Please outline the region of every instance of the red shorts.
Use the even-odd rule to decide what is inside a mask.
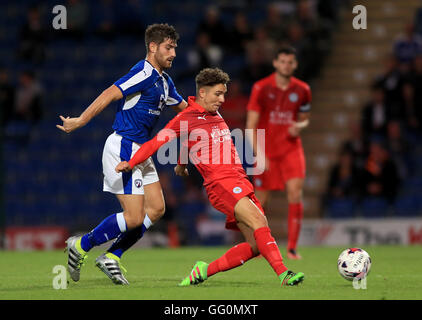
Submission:
[[[305,174],[306,168],[303,148],[294,148],[287,153],[281,158],[273,159],[269,159],[269,168],[263,174],[259,175],[253,176],[254,187],[258,190],[285,190],[285,183],[292,178],[305,178]]]
[[[234,213],[234,208],[238,201],[244,197],[249,197],[258,207],[264,214],[264,211],[259,201],[255,196],[253,186],[247,178],[242,178],[228,178],[217,181],[207,186],[206,187],[208,198],[213,207],[226,215],[226,228],[239,231]]]

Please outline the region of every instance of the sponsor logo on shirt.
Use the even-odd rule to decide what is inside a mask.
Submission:
[[[149,109],[149,114],[158,115],[160,115],[161,111],[160,113],[160,110],[157,110]]]
[[[269,117],[269,122],[273,124],[275,124],[288,125],[292,123],[293,119],[293,113],[290,111],[271,111]]]
[[[227,129],[223,129],[213,128],[212,132],[210,134],[214,144],[219,143],[221,143],[227,141],[231,141],[231,134],[230,129],[226,128]]]
[[[205,113],[203,116],[198,116],[198,120],[206,120],[205,116],[206,117]]]

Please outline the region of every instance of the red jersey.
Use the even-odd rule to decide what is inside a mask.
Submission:
[[[254,84],[249,101],[246,109],[260,112],[260,117],[257,129],[265,129],[265,153],[268,158],[279,158],[293,148],[302,146],[300,137],[291,137],[288,132],[288,128],[297,118],[299,112],[310,112],[311,92],[310,87],[304,82],[294,77],[291,77],[289,87],[285,90],[278,88],[276,84],[276,74],[274,73],[258,81]]]
[[[129,162],[132,168],[147,159],[153,154],[164,144],[179,136],[189,138],[182,142],[188,149],[190,159],[204,178],[204,186],[223,178],[242,178],[247,177],[231,138],[231,133],[227,125],[224,120],[218,112],[208,112],[195,102],[195,97],[188,97],[188,106],[167,124],[154,138],[143,144]]]

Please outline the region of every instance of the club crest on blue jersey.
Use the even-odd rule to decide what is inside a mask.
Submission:
[[[143,183],[141,179],[135,179],[134,183],[136,187],[136,188],[140,188],[141,187]]]

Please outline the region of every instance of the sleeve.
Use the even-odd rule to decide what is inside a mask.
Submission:
[[[301,106],[299,108],[299,112],[310,112],[311,110],[311,101],[312,99],[310,86],[306,85],[304,87],[304,94],[303,94]]]
[[[261,112],[261,106],[259,103],[259,98],[262,86],[256,83],[255,83],[252,89],[252,90],[248,103],[247,107],[247,111],[251,111],[250,110],[254,111]]]
[[[139,92],[144,90],[152,85],[153,79],[152,75],[153,69],[149,64],[139,63],[132,68],[129,72],[114,83],[121,91],[124,97],[132,94],[136,92]]]
[[[169,77],[168,76],[167,80],[169,88],[168,99],[167,97],[166,104],[168,106],[175,106],[180,104],[183,100],[183,99],[179,93],[178,93],[174,84],[171,78]]]
[[[175,117],[161,130],[150,140],[143,144],[137,152],[133,156],[129,161],[130,166],[133,168],[137,165],[143,162],[151,156],[163,145],[167,143],[180,136],[180,123],[184,118],[181,112]]]

